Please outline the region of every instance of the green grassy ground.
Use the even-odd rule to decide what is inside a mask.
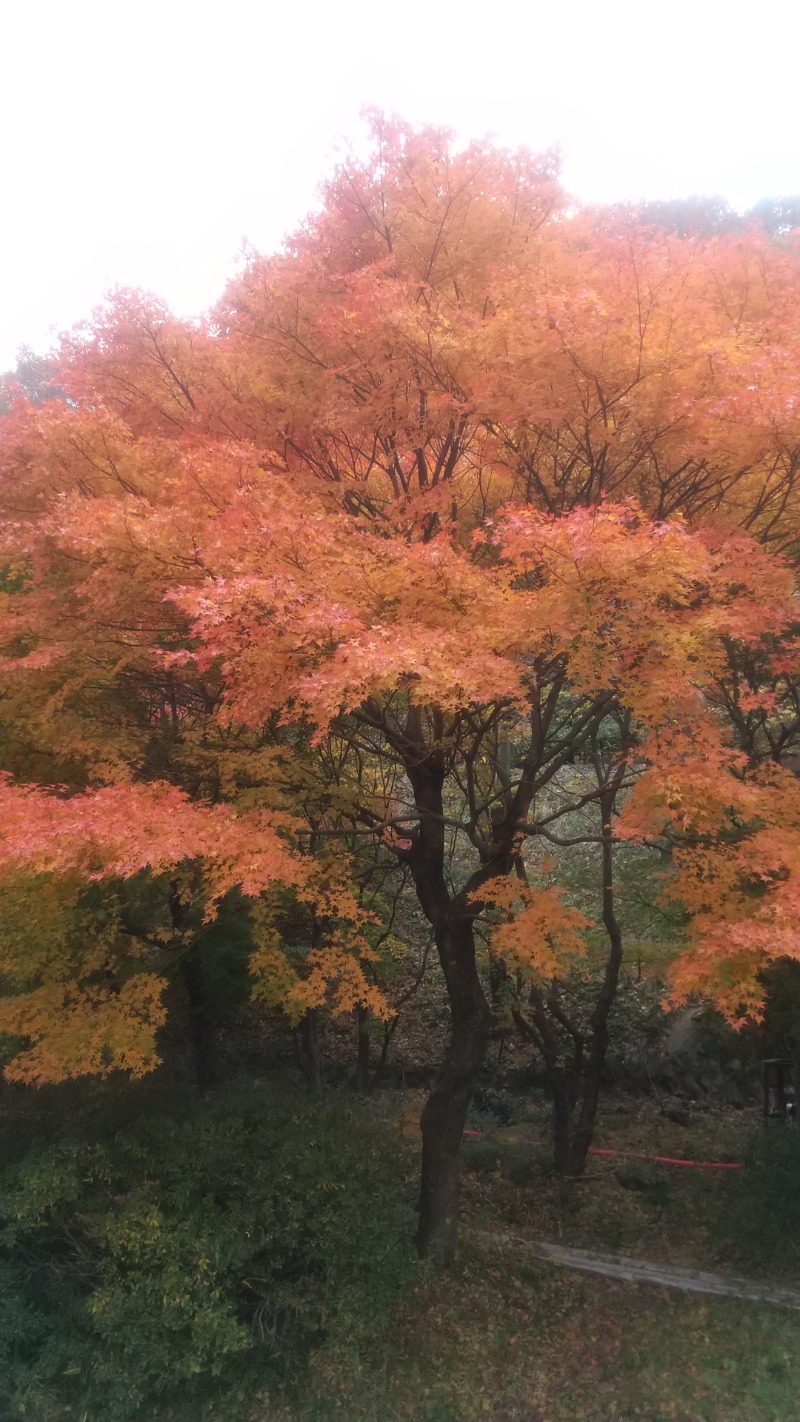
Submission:
[[[509,1250],[477,1253],[470,1248],[456,1277],[422,1285],[390,1329],[356,1357],[320,1355],[315,1361],[304,1398],[293,1417],[417,1419],[421,1422],[610,1422],[662,1422],[795,1422],[800,1414],[800,1320],[775,1309],[614,1283],[535,1266]]]
[[[28,1211],[41,1211],[42,1192],[61,1201],[55,1217],[70,1226],[55,1264],[71,1261],[67,1243],[103,1240],[145,1195],[164,1224],[157,1257],[122,1257],[102,1246],[96,1268],[113,1271],[114,1288],[142,1303],[103,1343],[88,1341],[86,1317],[74,1337],[81,1351],[64,1375],[50,1370],[47,1386],[21,1394],[0,1422],[118,1422],[122,1414],[97,1387],[81,1392],[75,1374],[110,1364],[116,1375],[135,1342],[144,1360],[178,1319],[203,1372],[161,1392],[162,1402],[125,1413],[141,1422],[579,1422],[800,1422],[800,1312],[584,1276],[537,1262],[504,1234],[626,1254],[646,1260],[759,1275],[800,1287],[800,1128],[762,1126],[755,1111],[695,1112],[687,1126],[667,1120],[651,1102],[625,1097],[605,1100],[596,1143],[620,1154],[594,1157],[581,1183],[559,1183],[549,1170],[548,1107],[543,1097],[515,1098],[510,1125],[475,1112],[464,1148],[463,1243],[458,1269],[439,1279],[414,1263],[410,1249],[422,1094],[391,1092],[360,1102],[348,1092],[328,1092],[321,1109],[303,1090],[278,1080],[248,1093],[234,1085],[207,1099],[143,1100],[106,1147],[108,1176],[92,1165],[78,1203],[56,1169],[33,1168],[22,1198]],[[236,1290],[239,1275],[293,1296],[295,1274],[280,1269],[280,1250],[307,1266],[295,1304],[309,1319],[308,1343],[280,1366],[264,1349],[231,1354],[214,1384],[218,1332],[193,1310],[197,1250],[213,1261],[220,1301],[233,1297],[239,1319],[250,1317]],[[645,1165],[642,1189],[625,1188],[617,1171],[640,1154],[745,1161],[747,1170],[710,1172]],[[120,1103],[111,1091],[92,1098],[82,1130],[88,1141],[109,1141]],[[79,1130],[81,1111],[38,1123],[48,1148],[61,1131],[65,1148]],[[247,1240],[272,1212],[277,1223],[255,1255]],[[53,1285],[40,1250],[20,1261]],[[30,1160],[29,1121],[16,1143],[19,1162]],[[83,1285],[80,1272],[67,1298],[80,1313]],[[16,1127],[9,1116],[5,1134],[12,1161]],[[181,1298],[161,1297],[161,1279]],[[39,1237],[29,1231],[22,1242],[29,1251]],[[177,1361],[188,1362],[179,1338]]]
[[[480,1136],[466,1139],[465,1210],[470,1219],[578,1247],[614,1251],[681,1266],[737,1271],[797,1284],[800,1277],[800,1129],[777,1122],[764,1125],[756,1111],[696,1112],[686,1128],[663,1117],[650,1101],[607,1103],[598,1123],[596,1146],[616,1151],[614,1156],[593,1155],[580,1182],[562,1184],[550,1175],[545,1109],[532,1110],[529,1121],[504,1129],[483,1128]],[[707,1169],[656,1164],[641,1157],[665,1156],[707,1162],[740,1162],[743,1170]],[[622,1188],[632,1166],[644,1189]]]
[[[421,1281],[411,1303],[398,1312],[389,1328],[356,1355],[318,1353],[295,1417],[416,1419],[420,1422],[635,1422],[661,1422],[796,1422],[800,1415],[800,1315],[775,1308],[608,1281],[537,1264],[512,1245],[493,1244],[465,1233],[460,1269],[450,1279]],[[504,1128],[476,1117],[472,1126],[482,1132],[465,1142],[464,1225],[598,1249],[611,1249],[655,1261],[768,1275],[800,1284],[800,1229],[796,1228],[800,1132],[765,1131],[754,1112],[696,1115],[687,1128],[668,1121],[650,1103],[606,1105],[597,1142],[621,1152],[670,1155],[705,1160],[747,1160],[747,1173],[656,1167],[642,1192],[621,1187],[616,1172],[627,1156],[594,1157],[584,1182],[563,1186],[547,1172],[546,1107],[528,1110],[526,1121]]]

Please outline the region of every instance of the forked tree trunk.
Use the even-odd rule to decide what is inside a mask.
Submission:
[[[591,1018],[591,1044],[582,1085],[582,1096],[577,1122],[570,1141],[564,1173],[578,1177],[583,1173],[594,1135],[599,1099],[600,1082],[609,1044],[608,1017],[616,996],[623,959],[623,943],[621,929],[615,914],[612,841],[610,829],[604,828],[602,850],[603,919],[609,943],[609,951],[603,981]],[[603,827],[610,826],[614,805],[614,791],[607,788],[600,798]]]
[[[450,999],[452,1032],[445,1056],[422,1115],[422,1161],[417,1244],[420,1255],[439,1268],[450,1268],[456,1259],[461,1142],[471,1097],[488,1047],[491,1016],[476,967],[472,920],[465,919],[445,924],[436,935]]]
[[[411,706],[402,745],[407,774],[414,791],[418,825],[408,863],[421,907],[432,928],[449,998],[451,1034],[445,1056],[422,1115],[422,1160],[417,1241],[419,1254],[441,1269],[453,1264],[457,1246],[460,1147],[469,1104],[489,1042],[491,1015],[476,966],[473,924],[478,907],[471,900],[470,887],[478,887],[473,880],[455,898],[451,898],[445,860],[445,821],[442,796],[445,773],[443,716],[437,711],[432,716],[433,745],[424,741],[422,708]]]
[[[621,948],[618,956],[613,954],[607,966],[603,992],[610,991],[608,1002],[599,1003],[594,1015],[592,1043],[584,1080],[581,1103],[577,1121],[571,1140],[567,1173],[579,1177],[585,1169],[588,1153],[593,1141],[599,1101],[599,1089],[609,1041],[607,1025],[608,1012],[615,993],[622,959]]]

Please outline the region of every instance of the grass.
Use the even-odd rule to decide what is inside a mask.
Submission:
[[[798,1422],[800,1415],[800,1315],[767,1305],[717,1299],[584,1276],[537,1263],[512,1245],[478,1240],[466,1232],[459,1269],[445,1280],[422,1276],[410,1303],[396,1311],[389,1325],[354,1352],[318,1350],[301,1396],[285,1422],[308,1418],[427,1422],[736,1422]],[[640,1193],[621,1188],[615,1174],[618,1158],[594,1157],[585,1182],[564,1186],[553,1179],[547,1163],[545,1106],[528,1108],[526,1121],[505,1128],[478,1116],[471,1124],[482,1133],[465,1141],[464,1224],[499,1233],[513,1225],[513,1233],[689,1266],[767,1272],[792,1284],[800,1283],[800,1257],[785,1236],[786,1221],[794,1225],[800,1157],[800,1132],[765,1132],[754,1112],[698,1113],[687,1128],[665,1119],[651,1104],[609,1103],[599,1124],[598,1142],[613,1149],[707,1160],[745,1159],[748,1171],[701,1172],[679,1167],[656,1169],[656,1187]],[[406,1135],[414,1113],[407,1101],[402,1115]]]
[[[549,1164],[547,1105],[535,1097],[515,1104],[513,1123],[502,1127],[492,1116],[475,1114],[465,1148],[462,1254],[457,1270],[439,1279],[420,1265],[410,1290],[393,1292],[388,1315],[355,1333],[339,1328],[318,1339],[306,1366],[281,1384],[274,1379],[209,1403],[147,1412],[146,1422],[668,1422],[798,1422],[800,1415],[800,1315],[767,1305],[698,1296],[586,1276],[539,1263],[511,1243],[472,1234],[469,1230],[550,1240],[675,1264],[768,1275],[794,1285],[800,1284],[800,1128],[764,1129],[755,1112],[695,1113],[689,1127],[667,1120],[651,1103],[621,1098],[604,1103],[597,1143],[620,1152],[618,1157],[594,1157],[582,1183],[564,1185],[553,1177]],[[421,1093],[388,1093],[348,1109],[385,1123],[394,1164],[387,1178],[406,1194],[412,1188]],[[744,1159],[747,1171],[700,1172],[684,1168],[656,1168],[648,1189],[623,1189],[615,1170],[633,1152],[711,1160]],[[44,1416],[26,1413],[27,1422],[78,1422],[62,1408]],[[85,1422],[117,1422],[100,1412]]]
[[[770,1247],[761,1261],[748,1247],[754,1220],[764,1213],[775,1223],[800,1174],[800,1131],[791,1131],[789,1157],[777,1150],[775,1160],[764,1160],[764,1129],[754,1111],[697,1113],[688,1128],[663,1117],[650,1101],[610,1102],[600,1116],[596,1145],[619,1152],[612,1157],[591,1156],[582,1181],[565,1184],[554,1179],[549,1166],[547,1107],[544,1103],[530,1110],[526,1121],[503,1130],[481,1121],[481,1135],[466,1140],[465,1210],[469,1219],[485,1228],[497,1227],[582,1248],[609,1250],[680,1266],[728,1269],[746,1267],[794,1282],[800,1278],[800,1252],[792,1247],[792,1236],[800,1234],[793,1226],[779,1248]],[[747,1161],[748,1172],[657,1165],[641,1160],[639,1156],[664,1156],[702,1161]],[[635,1164],[649,1184],[640,1191],[622,1188],[617,1171]],[[787,1144],[786,1128],[768,1133],[777,1148]],[[761,1170],[751,1201],[742,1187],[755,1184],[755,1165]],[[724,1228],[727,1216],[735,1217],[736,1232]]]
[[[643,1422],[795,1422],[800,1412],[800,1363],[797,1356],[798,1317],[760,1306],[673,1294],[540,1268],[507,1249],[488,1254],[470,1251],[455,1277],[421,1284],[410,1306],[358,1357],[320,1355],[315,1361],[303,1405],[293,1416],[445,1422]]]

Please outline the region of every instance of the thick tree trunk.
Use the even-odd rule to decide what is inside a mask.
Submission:
[[[476,966],[473,922],[479,909],[471,894],[485,876],[473,877],[458,896],[451,897],[445,858],[445,822],[442,793],[445,775],[444,719],[440,711],[432,712],[428,739],[424,733],[424,712],[414,705],[409,710],[402,750],[419,820],[408,862],[420,905],[432,928],[448,992],[451,1017],[451,1034],[445,1056],[423,1113],[421,1125],[423,1142],[417,1244],[420,1255],[441,1269],[451,1266],[456,1255],[461,1140],[472,1093],[488,1047],[491,1015]],[[497,858],[495,872],[503,872],[510,862],[508,854]]]
[[[396,1016],[384,1023],[380,1056],[375,1071],[374,1081],[376,1082],[382,1079],[387,1067],[389,1051],[393,1037],[396,1031],[400,1016]]]
[[[449,1268],[456,1260],[461,1140],[476,1079],[488,1047],[491,1016],[477,970],[471,919],[448,922],[436,935],[450,999],[452,1031],[445,1057],[423,1112],[421,1124],[423,1143],[417,1243],[420,1255],[432,1261],[437,1268]]]
[[[317,1010],[312,1008],[307,1010],[302,1019],[300,1026],[300,1035],[303,1052],[303,1068],[315,1094],[319,1095],[322,1091],[322,1047]]]
[[[571,1173],[571,1140],[570,1129],[573,1105],[574,1085],[569,1079],[568,1072],[562,1067],[556,1067],[547,1071],[552,1093],[552,1126],[555,1170],[558,1175],[567,1175]]]
[[[192,948],[182,962],[181,969],[186,995],[186,1016],[188,1045],[192,1071],[195,1083],[202,1092],[219,1083],[219,1060],[213,1012],[206,988],[197,950]]]
[[[189,1065],[195,1084],[200,1091],[205,1091],[219,1082],[219,1060],[213,1008],[204,975],[200,949],[196,942],[191,944],[180,962],[180,973],[185,995],[185,1026]],[[178,932],[184,924],[185,912],[179,884],[174,880],[170,886],[168,904],[173,928]]]
[[[608,1046],[607,1018],[610,1001],[603,1015],[603,1020],[595,1026],[590,1053],[583,1084],[583,1091],[580,1109],[570,1146],[567,1173],[578,1178],[585,1169],[588,1153],[593,1141],[599,1102],[599,1089]],[[614,978],[618,980],[619,968],[618,964]],[[608,979],[609,967],[605,975]]]
[[[370,1034],[368,1028],[368,1010],[360,1005],[357,1009],[357,1053],[356,1070],[354,1080],[354,1088],[361,1093],[367,1093],[370,1086],[371,1056],[370,1047]]]

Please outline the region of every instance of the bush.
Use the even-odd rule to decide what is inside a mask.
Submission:
[[[363,1107],[311,1103],[306,1096],[272,1090],[251,1094],[245,1106],[227,1094],[201,1106],[196,1097],[166,1111],[151,1107],[117,1135],[72,1129],[55,1145],[30,1151],[0,1176],[0,1403],[0,1416],[48,1418],[67,1404],[85,1409],[87,1422],[133,1417],[155,1403],[215,1397],[233,1401],[296,1379],[312,1346],[321,1340],[352,1347],[412,1277],[410,1192],[398,1163],[399,1145]]]
[[[464,1168],[472,1173],[481,1174],[491,1174],[498,1168],[502,1155],[502,1147],[496,1143],[470,1139],[464,1139],[461,1150],[461,1157]]]
[[[517,1145],[510,1148],[505,1154],[502,1161],[501,1170],[503,1177],[515,1185],[523,1187],[530,1185],[535,1177],[552,1173],[552,1153],[532,1146]]]
[[[743,1170],[724,1174],[734,1177],[725,1181],[725,1189],[716,1191],[712,1229],[728,1260],[737,1267],[758,1272],[795,1276],[800,1270],[800,1129],[776,1120],[759,1127],[745,1156]]]

